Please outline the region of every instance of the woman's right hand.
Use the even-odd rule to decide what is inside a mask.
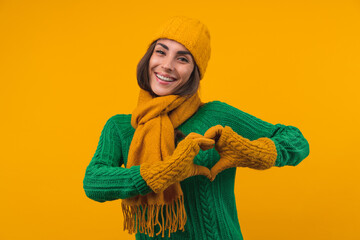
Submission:
[[[140,166],[140,173],[143,178],[151,189],[156,193],[163,191],[169,186],[176,182],[179,182],[191,176],[202,175],[210,179],[211,179],[211,174],[208,168],[194,164],[193,160],[200,150],[207,150],[214,147],[215,141],[212,139],[208,138],[196,133],[190,133],[187,137],[178,144],[172,155],[167,157],[164,161],[160,161],[155,163],[145,163]]]

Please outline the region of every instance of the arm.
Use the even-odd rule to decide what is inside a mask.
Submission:
[[[286,165],[293,166],[297,165],[304,159],[309,155],[309,144],[302,134],[299,129],[293,126],[288,126],[280,124],[275,124],[277,125],[273,125],[274,131],[269,137],[275,144],[277,152],[277,156],[276,161],[274,166],[281,167]]]
[[[279,167],[287,165],[294,166],[298,165],[299,163],[309,155],[309,144],[302,134],[299,129],[293,126],[288,126],[281,124],[272,124],[264,121],[227,104],[217,101],[212,103],[217,106],[215,108],[217,119],[215,120],[223,126],[229,126],[239,135],[252,141],[261,138],[267,138],[274,142],[276,149],[277,157],[274,165]]]
[[[83,182],[83,187],[87,196],[91,199],[100,202],[110,201],[112,200],[129,198],[140,194],[144,195],[152,191],[151,190],[143,179],[140,174],[140,166],[134,166],[130,168],[126,168],[120,167],[123,163],[121,152],[121,141],[115,124],[111,118],[106,123],[101,133],[100,139],[95,153],[90,163],[86,169],[85,176]]]

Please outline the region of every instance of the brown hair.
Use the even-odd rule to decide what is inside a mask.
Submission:
[[[142,58],[139,62],[137,66],[137,77],[138,85],[143,89],[149,92],[152,96],[156,97],[157,95],[152,91],[149,80],[148,69],[149,65],[149,61],[154,51],[157,40],[155,40],[149,47],[148,49]],[[200,81],[200,73],[198,67],[195,62],[193,71],[190,76],[188,81],[182,86],[173,93],[175,95],[185,96],[186,95],[193,95],[198,90]]]

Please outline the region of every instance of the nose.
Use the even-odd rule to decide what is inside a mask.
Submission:
[[[174,69],[173,63],[172,60],[173,59],[168,58],[164,59],[164,60],[161,67],[165,70],[169,71],[173,71]]]

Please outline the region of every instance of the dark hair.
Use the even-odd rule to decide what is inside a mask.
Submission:
[[[182,131],[178,129],[174,129],[175,147],[179,141],[183,140],[186,136]]]
[[[139,62],[137,66],[137,77],[138,85],[143,89],[149,92],[152,96],[156,97],[157,95],[152,91],[149,80],[148,68],[149,66],[149,61],[154,51],[157,40],[155,40],[149,47],[148,49],[142,58]],[[200,81],[200,73],[198,67],[195,62],[193,71],[190,76],[188,81],[182,86],[173,93],[175,95],[185,96],[186,95],[192,95],[198,90]]]

